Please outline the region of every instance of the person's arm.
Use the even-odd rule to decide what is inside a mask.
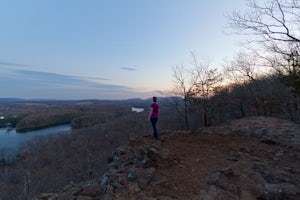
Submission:
[[[148,120],[150,120],[153,113],[153,107],[151,107],[150,110]]]

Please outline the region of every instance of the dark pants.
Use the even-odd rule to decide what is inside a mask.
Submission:
[[[153,137],[156,139],[158,139],[157,129],[156,126],[158,119],[159,118],[151,118],[151,120],[150,118],[153,129]]]

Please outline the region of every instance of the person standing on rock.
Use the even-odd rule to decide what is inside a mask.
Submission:
[[[158,120],[158,116],[159,106],[157,102],[157,97],[153,96],[155,97],[152,98],[153,102],[150,106],[150,111],[148,119],[150,120],[152,125],[153,131],[153,136],[156,140],[158,139],[158,135],[156,125]]]

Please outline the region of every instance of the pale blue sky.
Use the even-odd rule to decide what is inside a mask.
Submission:
[[[157,94],[157,91],[165,91],[170,89],[172,84],[171,69],[174,65],[191,62],[190,51],[196,52],[198,56],[211,59],[214,66],[218,67],[222,63],[223,59],[232,57],[238,50],[237,36],[224,34],[226,23],[224,15],[236,10],[244,10],[245,0],[211,0],[207,1],[197,0],[0,0],[0,97],[68,99],[122,99],[139,97],[144,98]]]

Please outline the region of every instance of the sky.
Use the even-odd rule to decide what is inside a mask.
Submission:
[[[231,13],[235,10],[243,10],[245,6],[245,0],[211,0],[207,1],[197,0],[25,0],[0,0],[0,98],[47,99],[113,99],[148,98],[172,90],[172,67],[176,65],[188,65],[191,61],[191,51],[200,57],[209,59],[215,67],[219,67],[225,59],[233,56],[238,50],[238,36],[230,35],[226,29],[227,21],[225,15]]]

